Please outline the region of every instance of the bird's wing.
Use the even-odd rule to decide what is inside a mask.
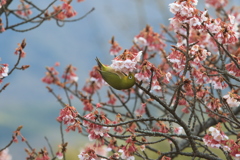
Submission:
[[[99,71],[102,75],[104,78],[105,79],[109,77],[109,81],[110,80],[113,78],[121,79],[122,77],[122,75],[120,73],[116,72],[103,71],[99,70]]]

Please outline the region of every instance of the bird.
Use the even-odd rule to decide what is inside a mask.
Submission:
[[[99,71],[103,79],[112,87],[118,90],[128,89],[132,87],[135,83],[135,80],[134,73],[130,72],[129,73],[128,75],[123,72],[117,71],[115,71],[112,67],[108,66],[105,65],[101,63],[99,59],[96,56],[96,60],[99,68],[98,72]]]

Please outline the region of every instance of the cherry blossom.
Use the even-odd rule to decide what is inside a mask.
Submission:
[[[98,147],[103,145],[104,143],[104,138],[108,138],[110,137],[108,133],[110,129],[111,128],[107,127],[92,123],[86,120],[83,121],[83,126],[87,127],[87,132],[89,133],[88,137],[90,141],[95,140],[96,140],[94,146],[96,146]],[[95,110],[95,111],[84,116],[86,118],[93,121],[97,121],[98,122],[99,120],[105,124],[109,124],[112,122],[103,114],[101,114],[99,115],[97,110]]]
[[[61,152],[57,152],[56,155],[57,158],[59,159],[63,159],[63,153]]]
[[[160,121],[158,122],[157,122],[152,130],[152,131],[164,133],[168,133],[169,132],[169,128],[165,125],[167,124],[163,124],[165,123]]]
[[[140,33],[139,35],[135,36],[133,41],[134,41],[137,46],[140,50],[144,50],[146,46],[147,48],[147,50],[151,52],[155,51],[159,52],[158,51],[164,50],[162,49],[167,45],[164,43],[163,36],[153,31],[152,26],[151,28],[148,24]],[[130,51],[134,50],[135,45],[133,48],[130,49]],[[144,59],[146,59],[145,56]]]
[[[18,5],[18,10],[16,12],[18,15],[27,17],[32,14],[32,11],[30,10],[30,6],[26,4],[23,3]]]
[[[88,147],[86,148],[85,149],[85,150],[81,152],[78,156],[79,160],[96,160],[97,158],[97,156],[94,150]]]
[[[26,53],[23,49],[25,48],[26,44],[25,38],[20,45],[20,43],[18,43],[18,48],[16,48],[14,53],[17,55],[21,54],[20,55],[22,59],[23,58],[26,56]]]
[[[0,64],[1,65],[0,68],[0,78],[7,77],[8,75],[9,70],[8,65],[9,64]]]
[[[55,68],[54,66],[52,67],[47,67],[47,71],[48,70],[45,74],[45,77],[42,78],[42,82],[49,84],[53,84],[59,82],[60,79],[57,77],[59,73]]]
[[[110,51],[110,55],[116,56],[122,49],[121,45],[120,47],[119,45],[114,39],[114,38],[113,36],[110,42],[109,42],[111,45]]]
[[[53,6],[54,11],[50,14],[53,16],[57,19],[61,20],[65,20],[67,18],[71,18],[77,15],[76,11],[73,8],[70,3],[72,2],[70,1],[63,1],[65,2],[61,5],[57,6]]]
[[[226,69],[229,73],[230,74],[237,77],[240,77],[240,70],[233,61],[230,61],[230,63],[228,63],[224,66],[226,66]],[[240,64],[240,57],[236,57],[236,61],[237,59],[239,66]],[[240,48],[233,54],[237,54],[236,55],[240,53]]]
[[[78,77],[75,72],[76,72],[76,67],[74,67],[71,65],[69,65],[66,69],[64,74],[62,76],[63,79],[68,81],[69,83],[73,82],[77,82],[78,81]]]
[[[117,100],[114,94],[113,94],[108,91],[108,97],[109,99],[107,103],[113,105],[115,104]]]
[[[146,109],[145,109],[147,104],[146,103],[142,103],[140,108],[138,108],[135,112],[135,113],[137,116],[141,116],[146,113]]]
[[[230,92],[229,94],[223,96],[224,99],[226,99],[226,101],[230,108],[231,107],[238,107],[240,104],[240,100],[239,102],[240,96],[236,94]]]
[[[12,160],[12,156],[8,153],[9,151],[9,149],[7,148],[5,149],[4,150],[0,152],[0,160]]]
[[[64,122],[63,123],[68,126],[67,127],[66,131],[69,132],[70,130],[75,131],[77,128],[79,133],[83,132],[82,131],[81,124],[77,117],[78,113],[76,109],[72,106],[67,105],[62,109],[60,110],[60,114],[58,118],[57,116],[57,120],[60,122]]]
[[[132,136],[130,136],[126,141],[127,144],[121,147],[121,148],[118,152],[122,153],[121,156],[122,159],[133,160],[136,158],[132,155],[137,151],[137,149],[135,145],[135,141],[134,141]]]
[[[90,78],[87,80],[85,86],[84,84],[83,91],[84,91],[90,94],[93,94],[98,90],[106,83],[103,79],[101,75],[98,70],[98,67],[96,66],[94,66],[92,70],[91,70],[89,74]]]
[[[174,130],[175,133],[178,134],[182,134],[183,130],[183,128],[181,127],[175,127]]]
[[[93,112],[93,108],[94,109],[92,104],[91,101],[91,100],[84,98],[81,99],[81,100],[83,104],[84,105],[83,110],[91,112],[92,110]]]
[[[206,6],[209,7],[213,7],[217,9],[220,8],[224,7],[228,4],[228,0],[205,0]]]
[[[72,7],[69,3],[63,3],[62,6],[62,10],[63,14],[67,17],[65,18],[70,18],[76,16],[77,12],[76,14],[76,10],[75,12]]]
[[[6,4],[6,0],[1,0],[0,4],[0,8],[2,8],[2,6]]]
[[[140,59],[142,54],[142,51],[141,51],[136,54],[133,53],[127,50],[125,50],[122,54],[112,60],[112,64],[109,66],[111,67],[116,71],[125,72],[123,73],[129,74],[127,73],[132,72],[137,68],[135,67],[137,63]]]
[[[209,133],[204,136],[203,141],[205,144],[206,145],[213,148],[217,148],[224,147],[227,140],[229,139],[228,136],[225,135],[224,132],[223,132],[220,130],[216,128],[212,127],[211,127],[207,130],[209,130]],[[218,126],[217,126],[218,128],[220,127]],[[227,148],[226,146],[225,148]]]

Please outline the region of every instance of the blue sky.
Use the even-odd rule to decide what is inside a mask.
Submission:
[[[154,0],[117,0],[101,0],[85,0],[84,2],[76,4],[74,7],[79,16],[83,15],[95,6],[95,11],[79,22],[67,23],[62,27],[58,27],[54,21],[49,21],[45,23],[38,28],[28,32],[20,33],[14,32],[9,30],[1,34],[0,43],[1,52],[0,50],[1,63],[9,63],[11,69],[18,57],[14,55],[14,50],[21,41],[25,38],[27,43],[26,50],[27,56],[21,62],[22,65],[30,65],[31,67],[24,71],[16,71],[10,76],[4,79],[4,83],[11,82],[10,86],[0,94],[1,107],[0,118],[1,116],[0,127],[0,148],[6,144],[11,138],[12,132],[20,125],[24,125],[22,132],[31,143],[32,141],[33,146],[38,148],[47,145],[42,137],[47,136],[55,143],[60,142],[59,135],[59,126],[55,119],[58,115],[61,108],[57,101],[47,90],[41,80],[44,75],[46,66],[53,66],[56,61],[60,62],[59,70],[62,71],[69,63],[78,68],[77,73],[79,77],[79,87],[81,88],[88,77],[88,73],[96,63],[94,59],[97,55],[103,63],[110,64],[112,58],[109,54],[110,43],[108,43],[113,35],[123,49],[128,49],[132,44],[133,37],[136,35],[148,24],[153,27],[156,32],[160,32],[160,24],[169,25],[168,20],[172,15],[168,9],[168,4],[174,0],[164,0],[160,1]],[[24,159],[25,155],[22,144],[14,144],[10,148],[10,152],[14,157],[22,155],[20,159]],[[37,3],[41,6],[45,6],[49,2],[45,0]],[[199,8],[203,10],[203,0],[199,0]],[[238,0],[232,0],[234,4],[239,5]],[[57,93],[62,93],[58,88],[54,88]],[[11,23],[15,24],[15,19],[11,19]],[[68,133],[67,135],[72,136],[77,134]],[[81,102],[75,104],[80,106]],[[12,7],[16,6],[16,2]]]

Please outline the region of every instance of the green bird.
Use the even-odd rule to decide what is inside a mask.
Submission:
[[[100,61],[96,56],[96,60],[99,67],[99,71],[103,79],[112,87],[118,90],[127,89],[131,88],[135,83],[135,78],[133,73],[130,72],[127,76],[125,73],[119,71],[115,71],[112,67],[104,65]]]

